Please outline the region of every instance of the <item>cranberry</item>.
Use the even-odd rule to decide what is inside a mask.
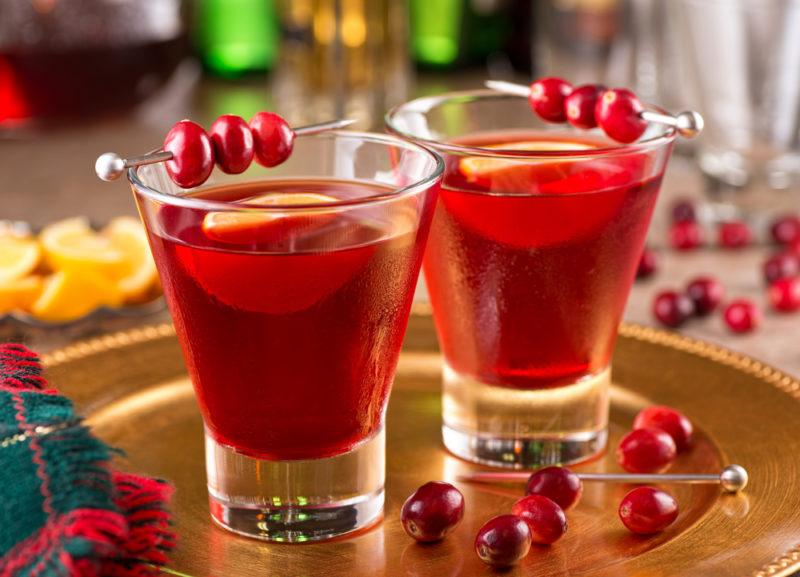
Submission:
[[[688,200],[682,200],[675,203],[672,208],[672,223],[683,222],[696,222],[696,211],[694,203]]]
[[[783,312],[791,312],[800,309],[800,277],[788,278],[780,279],[771,284],[768,291],[769,301],[774,309]]]
[[[562,79],[553,77],[546,77],[538,80],[532,83],[530,87],[529,103],[531,107],[542,119],[552,122],[563,122],[567,120],[565,112],[565,99],[569,96],[572,91],[572,85]]]
[[[639,262],[636,275],[637,278],[646,278],[652,275],[656,271],[658,264],[658,260],[657,253],[648,247],[645,247],[642,252]]]
[[[634,93],[626,89],[618,88],[605,91],[597,101],[595,115],[597,122],[609,137],[619,142],[630,143],[636,140],[643,134],[647,127],[647,122],[642,119],[640,115],[643,109],[642,105]]]
[[[494,567],[509,567],[515,564],[527,555],[530,549],[531,541],[531,535],[529,527],[526,521],[514,515],[501,515],[491,519],[483,525],[476,536],[475,545],[475,550],[482,561]]]
[[[595,110],[597,101],[600,96],[606,89],[603,85],[597,84],[587,84],[575,88],[567,97],[565,101],[565,108],[566,118],[569,123],[578,128],[587,129],[595,128],[598,125],[595,117]]]
[[[698,223],[694,221],[675,222],[669,229],[670,245],[677,250],[686,251],[691,250],[703,244],[703,233],[702,229]]]
[[[656,533],[661,531],[674,522],[678,515],[678,503],[670,494],[652,487],[638,487],[629,492],[623,499],[619,508],[619,516],[625,526],[633,533],[646,535]]]
[[[699,316],[705,316],[717,308],[721,302],[724,296],[724,287],[719,281],[711,277],[702,276],[694,279],[687,285],[686,293],[693,303],[695,314]]]
[[[407,499],[401,510],[401,522],[407,534],[418,541],[425,542],[433,542],[443,539],[462,519],[464,512],[464,498],[461,492],[449,483],[437,481],[431,481],[421,486]]]
[[[206,181],[213,169],[214,163],[213,147],[209,136],[201,126],[189,120],[182,120],[174,125],[168,133],[163,144],[163,150],[173,153],[173,158],[165,163],[166,169],[171,179],[182,188],[191,188],[199,185]]]
[[[617,460],[624,469],[632,473],[654,473],[661,472],[667,468],[675,458],[677,451],[676,444],[668,433],[661,429],[650,427],[632,430],[620,442],[617,452]]]
[[[682,325],[686,320],[690,318],[694,311],[694,306],[691,299],[687,295],[673,291],[664,291],[657,294],[653,304],[653,313],[657,320],[664,325],[672,328],[676,328]]]
[[[567,468],[555,466],[549,466],[541,469],[531,474],[526,487],[526,495],[539,495],[547,497],[558,505],[564,510],[568,510],[576,504],[581,496],[583,488],[582,482],[576,474]]]
[[[722,222],[718,228],[718,240],[719,244],[727,248],[740,248],[746,246],[752,242],[752,232],[746,223],[741,221]]]
[[[212,125],[209,131],[210,138],[213,144],[216,161],[221,170],[228,174],[238,174],[243,172],[248,168],[252,161],[254,153],[253,148],[253,136],[249,126],[242,118],[234,115],[227,114],[219,117]]]
[[[529,495],[515,502],[512,508],[512,514],[524,519],[528,525],[533,543],[549,545],[561,538],[567,529],[567,521],[566,516],[562,508],[550,499],[541,495]]]
[[[673,408],[666,406],[651,406],[644,409],[637,414],[633,424],[634,429],[654,428],[659,429],[667,433],[674,441],[677,451],[680,452],[689,448],[691,442],[693,431],[693,427],[691,422],[685,415]]]
[[[751,331],[760,324],[761,316],[760,311],[753,302],[746,299],[740,299],[732,302],[727,306],[724,312],[724,319],[730,330],[737,333],[745,333]]]
[[[800,238],[800,217],[793,215],[786,215],[774,220],[771,226],[771,234],[776,243],[783,244],[789,244]]]
[[[295,134],[286,121],[279,115],[268,112],[258,112],[249,123],[253,134],[255,158],[260,165],[267,167],[273,167],[282,163],[291,155]]]
[[[789,252],[784,252],[772,256],[763,264],[763,271],[766,282],[770,284],[782,278],[790,278],[800,274],[800,256]]]
[[[797,238],[785,247],[789,253],[800,257],[800,238]]]

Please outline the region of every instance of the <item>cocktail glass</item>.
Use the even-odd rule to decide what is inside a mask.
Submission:
[[[638,143],[623,145],[610,141],[597,130],[589,132],[542,122],[531,112],[526,99],[484,90],[422,98],[396,107],[386,115],[388,130],[436,149],[446,159],[445,175],[425,257],[424,270],[441,348],[445,358],[443,381],[443,440],[453,454],[478,463],[517,468],[582,461],[596,455],[606,446],[609,403],[610,363],[618,330],[675,135],[672,129],[651,125]]]
[[[350,132],[330,132],[296,139],[293,155],[281,166],[267,170],[255,165],[241,175],[226,175],[217,170],[206,185],[192,190],[179,189],[168,177],[163,165],[149,165],[127,173],[149,238],[166,297],[205,424],[208,489],[212,518],[234,532],[273,541],[299,542],[326,539],[362,528],[379,518],[384,500],[384,416],[443,170],[442,158],[417,145],[391,136]]]

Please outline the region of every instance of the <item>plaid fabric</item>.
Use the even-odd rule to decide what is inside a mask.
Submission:
[[[115,451],[91,434],[76,415],[70,401],[47,386],[38,357],[22,345],[0,344],[0,556],[0,577],[136,577],[157,574],[167,560],[166,554],[174,545],[174,536],[169,527],[169,516],[164,507],[172,493],[169,485],[157,480],[113,472],[108,464]]]

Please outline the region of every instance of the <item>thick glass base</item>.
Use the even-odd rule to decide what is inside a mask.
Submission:
[[[225,528],[239,534],[268,541],[297,543],[330,539],[368,526],[380,519],[384,502],[385,436],[383,430],[348,453],[328,458],[285,461],[272,461],[245,456],[224,445],[219,445],[206,431],[206,462],[210,510],[214,521]]]
[[[601,452],[606,446],[609,404],[610,368],[586,377],[571,385],[548,389],[524,390],[485,384],[456,372],[446,364],[444,370],[443,409],[443,441],[449,451],[466,460],[492,466],[520,469],[559,464],[571,464],[589,459]]]

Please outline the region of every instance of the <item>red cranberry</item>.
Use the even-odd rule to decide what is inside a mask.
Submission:
[[[784,252],[772,256],[764,263],[763,268],[764,276],[767,283],[770,284],[783,278],[789,278],[800,275],[800,255],[796,255],[788,252]]]
[[[657,320],[664,325],[672,328],[676,328],[682,325],[685,321],[691,317],[694,311],[694,306],[691,300],[687,295],[673,291],[663,291],[656,295],[653,305],[653,313]]]
[[[752,232],[746,223],[741,221],[731,221],[729,222],[721,223],[718,229],[718,240],[719,244],[727,248],[740,248],[746,246],[752,242]]]
[[[776,243],[783,244],[789,244],[800,238],[800,217],[793,215],[785,215],[774,220],[771,226],[771,234]]]
[[[595,117],[595,110],[597,101],[600,96],[606,89],[603,85],[595,84],[589,84],[580,86],[574,89],[565,100],[565,111],[567,121],[574,126],[584,129],[589,129],[594,128],[598,125]]]
[[[760,324],[761,316],[760,311],[753,302],[746,299],[740,299],[732,302],[727,306],[724,312],[724,319],[730,330],[737,333],[745,333],[751,331]]]
[[[711,277],[704,276],[693,279],[687,286],[686,293],[693,303],[695,314],[699,316],[705,316],[717,308],[721,302],[724,296],[724,287],[719,281]]]
[[[673,408],[666,406],[650,406],[639,412],[634,420],[633,427],[635,429],[653,428],[662,430],[672,437],[678,452],[684,451],[690,447],[693,431],[693,427],[691,422],[685,415]]]
[[[572,85],[562,79],[553,77],[546,77],[538,80],[532,83],[530,87],[529,103],[532,109],[543,119],[550,122],[563,122],[567,120],[565,112],[565,101],[572,91]]]
[[[642,252],[637,269],[636,277],[640,279],[650,277],[656,271],[658,264],[658,260],[657,253],[648,247],[645,247]]]
[[[688,200],[682,200],[675,203],[672,208],[672,223],[683,222],[696,222],[696,211],[694,203]]]
[[[482,561],[494,567],[510,567],[525,557],[529,553],[531,542],[531,535],[529,527],[526,521],[514,515],[501,515],[491,519],[481,527],[476,537],[475,544],[475,550]]]
[[[531,474],[526,487],[526,495],[539,495],[547,497],[558,505],[564,510],[568,510],[576,504],[581,496],[583,488],[582,482],[576,474],[567,468],[554,466],[550,466],[541,469]]]
[[[221,170],[228,174],[238,174],[243,172],[248,168],[252,161],[254,153],[253,148],[253,136],[249,126],[241,117],[229,114],[220,116],[212,125],[209,131],[210,138],[213,144],[216,161]]]
[[[784,247],[789,253],[800,257],[800,239],[799,237]]]
[[[596,102],[595,116],[598,124],[610,138],[622,143],[631,143],[638,139],[646,129],[648,123],[640,117],[643,107],[641,103],[634,93],[626,89],[618,88],[605,91]]]
[[[663,430],[653,427],[636,429],[627,434],[620,442],[617,452],[617,460],[624,469],[632,473],[655,473],[664,471],[676,457],[677,450],[676,445],[671,436]]]
[[[623,523],[631,532],[644,535],[656,533],[661,531],[674,522],[678,515],[678,503],[670,494],[652,487],[638,487],[629,492],[623,499],[619,508],[619,516]]]
[[[768,291],[769,301],[774,309],[783,312],[791,312],[800,309],[800,277],[788,278],[780,279],[771,284]]]
[[[421,486],[407,499],[401,510],[401,522],[407,534],[418,541],[425,542],[433,542],[443,539],[462,519],[464,512],[464,498],[461,492],[449,483],[437,481],[431,481]]]
[[[174,125],[166,136],[163,145],[163,150],[173,153],[173,158],[165,163],[166,169],[171,179],[182,188],[191,188],[199,185],[206,181],[213,169],[214,163],[213,147],[209,136],[201,126],[189,120],[182,120]]]
[[[512,514],[524,519],[528,525],[533,543],[547,545],[552,544],[563,536],[567,529],[567,521],[566,516],[562,508],[550,499],[541,495],[529,495],[515,502],[512,508]]]
[[[698,223],[694,221],[675,222],[669,229],[670,245],[677,250],[686,251],[691,250],[703,244],[703,233],[702,229]]]
[[[255,158],[260,165],[267,167],[273,167],[282,163],[290,156],[293,149],[295,134],[286,121],[279,115],[268,112],[258,112],[249,123],[253,134]]]

